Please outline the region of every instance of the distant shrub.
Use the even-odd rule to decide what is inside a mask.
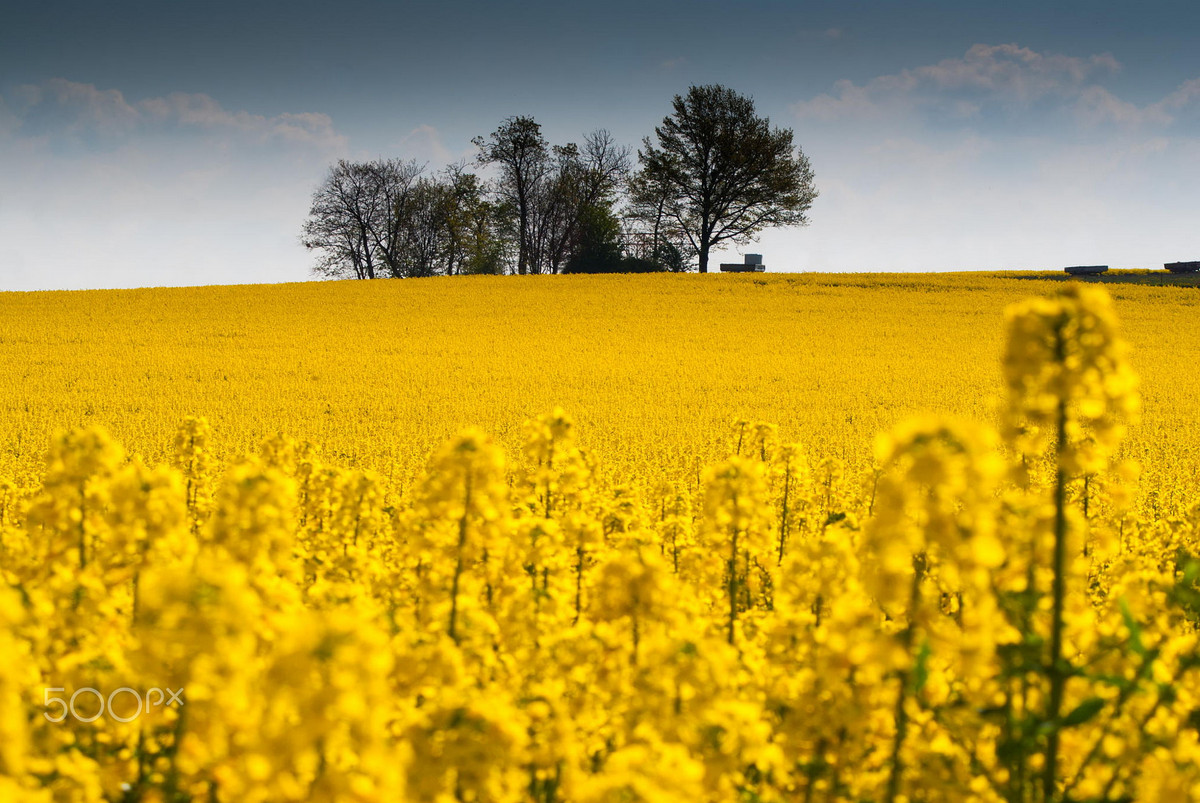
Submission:
[[[646,273],[663,272],[668,269],[658,261],[633,257],[625,257],[620,262],[619,272],[624,273]]]
[[[562,272],[577,274],[627,273],[646,273],[665,272],[666,268],[659,262],[647,259],[632,257],[622,257],[615,253],[609,258],[599,259],[595,258],[577,257],[569,261]]]

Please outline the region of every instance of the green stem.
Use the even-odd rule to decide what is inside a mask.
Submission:
[[[777,562],[780,566],[784,557],[786,543],[789,532],[789,499],[791,472],[790,460],[785,466],[784,486],[783,491],[778,548],[778,558]]]
[[[1063,464],[1063,452],[1066,447],[1067,402],[1065,398],[1059,398],[1057,429],[1057,465],[1055,491],[1055,536],[1053,561],[1052,612],[1050,655],[1048,671],[1050,688],[1046,721],[1052,727],[1048,739],[1042,782],[1044,801],[1055,800],[1058,766],[1059,736],[1058,720],[1060,716],[1068,673],[1062,665],[1064,607],[1066,592],[1066,550],[1067,546],[1066,491],[1067,479]],[[1056,358],[1061,366],[1065,360],[1065,346],[1061,325],[1056,330]]]
[[[80,518],[78,538],[78,556],[81,569],[85,569],[87,564],[86,547],[87,491],[86,483],[80,485]]]
[[[575,602],[575,616],[572,624],[578,623],[581,615],[582,589],[582,579],[585,557],[585,551],[581,543],[576,547],[576,562],[575,571],[576,579]]]
[[[728,643],[732,646],[735,642],[735,626],[737,615],[737,592],[738,588],[737,569],[738,539],[738,531],[735,526],[732,533],[730,557],[727,564],[728,580],[728,592],[729,600]]]
[[[471,500],[471,476],[469,471],[466,476],[464,510],[459,523],[459,532],[456,553],[456,565],[452,583],[451,595],[452,599],[448,630],[450,636],[457,645],[459,641],[456,630],[457,618],[457,603],[461,576],[463,568],[463,552],[466,542],[468,527],[467,517],[469,513]]]
[[[899,689],[895,710],[896,726],[893,741],[888,784],[885,798],[888,803],[894,803],[899,793],[904,767],[901,753],[907,732],[908,716],[905,705],[910,678],[910,672],[906,669],[899,672]],[[911,656],[911,651],[920,596],[920,587],[925,567],[925,558],[923,554],[913,555],[913,579],[910,592],[909,623],[902,635],[902,644],[906,657]]]
[[[634,666],[638,666],[639,658],[640,634],[640,624],[636,606],[632,614],[632,649],[631,662]]]

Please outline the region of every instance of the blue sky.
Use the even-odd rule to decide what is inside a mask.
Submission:
[[[1200,256],[1200,48],[1200,4],[1192,2],[775,2],[770,0],[641,2],[292,3],[159,2],[48,2],[6,5],[0,30],[0,289],[78,288],[305,280],[312,261],[297,240],[312,191],[335,158],[403,157],[439,165],[471,155],[470,141],[512,114],[533,114],[553,142],[572,141],[601,126],[634,147],[668,111],[671,97],[696,83],[722,83],[754,97],[760,112],[793,131],[812,162],[820,191],[807,228],[766,233],[756,247],[772,270],[876,270],[1025,269],[1089,263],[1141,268]]]

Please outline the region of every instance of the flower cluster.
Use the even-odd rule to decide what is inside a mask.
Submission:
[[[1154,517],[1129,504],[1137,472],[1110,460],[1136,407],[1136,385],[1107,298],[1075,289],[1012,308],[1005,374],[1010,392],[1003,437],[984,425],[924,416],[882,435],[869,467],[782,439],[773,425],[745,418],[715,438],[725,453],[693,475],[645,485],[606,468],[560,408],[527,422],[515,455],[480,429],[465,429],[438,448],[407,485],[282,435],[269,436],[255,455],[219,461],[202,418],[183,423],[170,462],[151,467],[93,426],[54,439],[36,489],[0,482],[0,796],[13,801],[372,801],[579,803],[710,801],[1091,801],[1200,799],[1200,505]],[[182,691],[181,705],[129,710],[105,695],[165,688]],[[48,691],[68,702],[69,717],[48,717]]]

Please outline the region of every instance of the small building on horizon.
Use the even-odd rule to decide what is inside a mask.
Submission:
[[[1164,268],[1170,272],[1178,274],[1191,273],[1200,271],[1200,261],[1188,261],[1184,262],[1164,263]]]
[[[765,272],[765,266],[762,261],[762,254],[744,254],[744,263],[720,263],[720,270],[723,272]]]

